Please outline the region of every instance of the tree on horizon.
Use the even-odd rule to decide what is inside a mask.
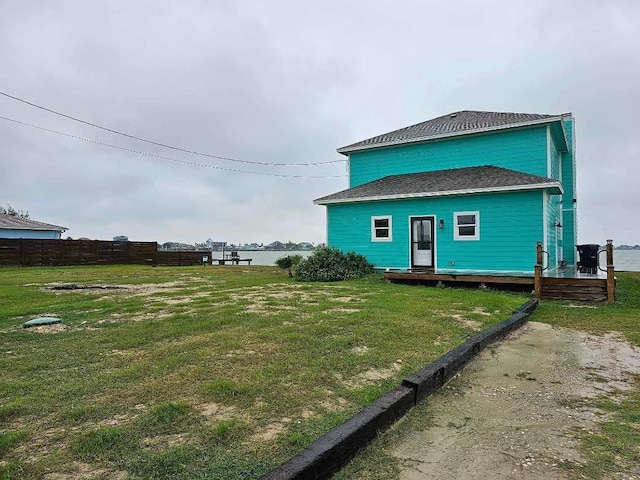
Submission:
[[[29,213],[28,211],[19,210],[15,210],[10,204],[7,204],[7,208],[4,208],[1,204],[0,207],[0,214],[4,214],[21,218],[25,218],[26,219],[30,218]]]

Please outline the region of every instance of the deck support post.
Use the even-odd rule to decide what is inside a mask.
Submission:
[[[613,241],[608,238],[606,248],[606,258],[607,266],[606,264],[607,280],[607,301],[610,305],[615,302],[615,280],[613,260]]]
[[[542,242],[537,242],[536,249],[536,264],[537,264],[542,266],[543,260],[543,246]]]
[[[537,242],[536,251],[536,264],[534,267],[534,295],[537,300],[541,299],[542,287],[542,242]]]
[[[541,299],[542,287],[542,265],[536,264],[534,267],[534,295],[537,300]]]

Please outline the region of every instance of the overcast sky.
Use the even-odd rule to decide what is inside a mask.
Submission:
[[[127,134],[185,149],[252,162],[273,163],[318,163],[344,159],[335,148],[458,110],[478,110],[556,114],[572,112],[576,118],[579,241],[583,243],[640,243],[640,133],[640,4],[637,0],[433,1],[188,1],[3,1],[0,19],[0,92]],[[326,235],[325,209],[312,200],[347,187],[345,161],[316,166],[277,167],[220,160],[163,148],[106,132],[1,96],[0,116],[83,138],[173,159],[155,158],[91,143],[0,119],[0,204],[29,211],[32,219],[69,227],[65,236],[105,239],[126,234],[131,240],[201,242],[210,237],[230,242],[325,241]],[[279,177],[274,175],[333,178]]]

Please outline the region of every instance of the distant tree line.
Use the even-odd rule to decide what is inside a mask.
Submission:
[[[226,251],[256,251],[260,250],[283,251],[313,250],[316,246],[310,242],[302,242],[298,243],[289,241],[285,242],[275,241],[269,244],[257,243],[238,244],[228,243],[209,239],[201,243],[196,242],[194,245],[178,242],[165,242],[159,245],[160,249],[167,250],[198,250],[221,251],[224,249]]]

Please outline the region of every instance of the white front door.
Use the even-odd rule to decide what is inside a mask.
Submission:
[[[411,219],[411,264],[412,268],[418,268],[423,267],[432,268],[434,265],[434,247],[433,243],[434,233],[433,229],[434,221],[434,217],[415,217]]]

